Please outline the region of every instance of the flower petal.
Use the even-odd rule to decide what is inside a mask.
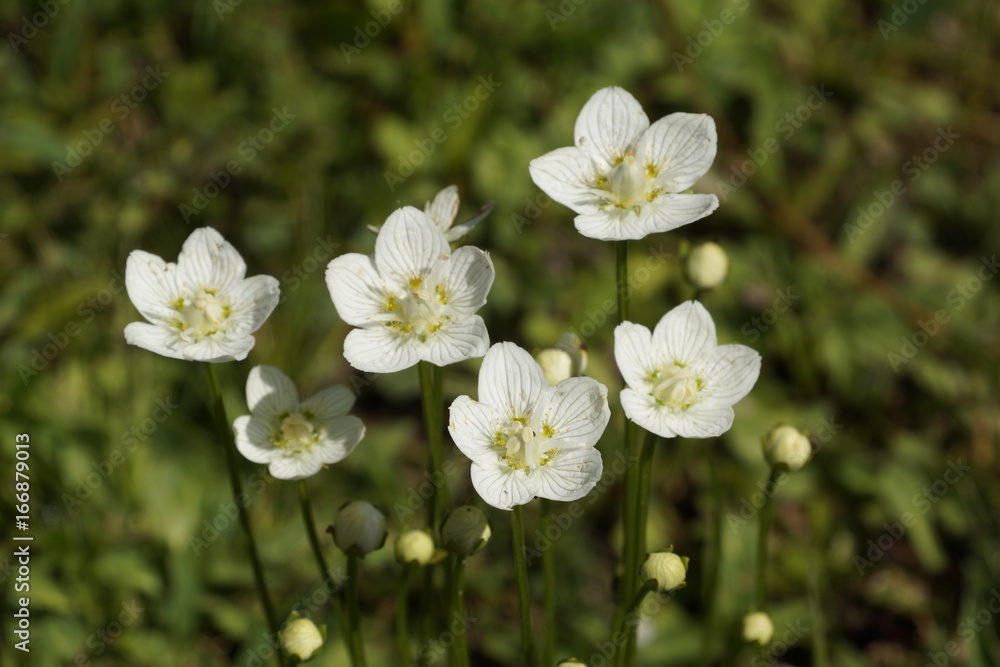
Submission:
[[[505,342],[495,344],[486,354],[479,374],[478,387],[479,400],[510,419],[530,418],[540,398],[549,386],[542,369],[529,353],[513,343]]]
[[[245,262],[233,246],[215,229],[207,227],[194,230],[184,243],[177,262],[177,277],[179,285],[190,291],[202,288],[224,291],[229,289],[233,283],[240,281],[244,278],[246,271]]]
[[[674,429],[681,437],[696,438],[708,438],[720,436],[731,428],[734,420],[734,412],[730,406],[716,401],[706,401],[677,414],[674,424]]]
[[[351,415],[345,415],[328,421],[321,427],[325,429],[325,436],[318,441],[309,452],[320,462],[327,465],[336,463],[342,460],[352,452],[364,437],[366,430],[361,418]]]
[[[415,365],[420,359],[416,347],[410,339],[396,335],[388,328],[382,326],[365,329],[354,329],[347,335],[344,345],[344,357],[353,367],[364,372],[377,373],[386,373],[395,372]]]
[[[741,344],[727,344],[714,349],[702,365],[705,381],[704,394],[717,401],[730,405],[734,404],[746,396],[753,387],[759,376],[761,365],[761,356],[754,350]]]
[[[167,328],[143,322],[136,322],[126,325],[124,332],[125,342],[167,357],[178,359],[188,359],[183,350],[189,345],[180,339],[176,333]]]
[[[433,201],[426,204],[424,211],[442,232],[447,232],[451,227],[456,218],[459,206],[459,200],[458,189],[456,185],[451,185],[438,192]]]
[[[457,311],[472,314],[486,303],[487,296],[495,277],[495,269],[488,254],[476,247],[466,246],[456,250],[447,261],[441,263],[434,278],[434,282],[441,285],[446,296],[448,306]]]
[[[533,470],[533,476],[537,476],[538,488],[535,495],[548,499],[567,502],[577,500],[587,495],[601,478],[603,471],[603,464],[600,452],[593,448],[561,451],[548,463]]]
[[[472,315],[457,323],[450,323],[427,339],[424,344],[412,343],[420,358],[438,366],[445,366],[462,361],[483,356],[489,347],[488,333],[483,319],[477,315]]]
[[[714,119],[706,114],[673,113],[653,123],[645,132],[637,144],[637,160],[646,167],[653,167],[659,172],[655,184],[673,193],[686,191],[709,170],[717,152],[717,137]]]
[[[598,209],[594,208],[577,216],[574,220],[575,227],[582,235],[599,240],[632,240],[641,239],[648,235],[647,229],[641,222],[639,217],[630,209],[626,210],[616,208]]]
[[[457,241],[466,235],[477,225],[489,215],[495,206],[495,202],[490,201],[483,204],[475,216],[459,224],[455,225],[448,230],[445,235],[447,240],[451,243]]]
[[[614,349],[616,364],[627,385],[638,388],[643,386],[647,372],[656,365],[653,355],[652,344],[652,334],[647,327],[627,321],[617,326],[614,331]]]
[[[536,185],[554,200],[579,213],[590,211],[602,201],[600,191],[596,187],[596,179],[599,174],[597,167],[587,151],[576,147],[564,147],[552,151],[540,157],[533,159],[529,164],[529,172]]]
[[[249,334],[259,329],[276,307],[280,299],[280,289],[278,280],[272,276],[264,275],[258,275],[230,284],[230,296],[232,300],[232,317],[238,326],[241,333]]]
[[[688,364],[711,352],[717,345],[716,329],[711,316],[701,303],[694,301],[688,301],[674,308],[663,316],[652,333],[652,345],[657,352],[663,355],[664,362]]]
[[[363,326],[382,319],[382,309],[386,302],[386,292],[383,286],[383,281],[376,268],[372,257],[356,253],[349,253],[331,260],[326,271],[326,282],[335,307],[342,320],[353,326]]]
[[[153,323],[168,322],[176,317],[177,311],[169,305],[177,299],[180,293],[175,281],[176,265],[167,263],[158,256],[139,250],[134,250],[129,254],[126,265],[126,289],[130,300],[143,317]]]
[[[236,446],[239,452],[247,459],[254,463],[263,464],[270,463],[275,457],[280,455],[280,450],[271,443],[271,429],[268,423],[263,419],[249,415],[243,415],[234,420],[233,426]]]
[[[267,419],[277,419],[283,413],[298,411],[299,405],[299,398],[297,388],[289,377],[276,367],[265,365],[258,365],[251,369],[246,382],[246,396],[248,407],[253,415]]]
[[[270,474],[277,479],[298,480],[307,478],[317,473],[322,467],[322,461],[312,456],[285,454],[271,461],[268,469]]]
[[[649,121],[640,104],[630,93],[619,87],[608,87],[597,91],[584,106],[576,121],[574,132],[575,145],[588,151],[592,157],[608,165],[613,165],[625,155],[649,126]]]
[[[547,428],[555,432],[550,437],[554,447],[571,448],[591,447],[597,443],[604,431],[610,418],[606,387],[592,378],[574,377],[562,381],[554,387],[550,387],[541,401],[542,412],[540,426],[543,434]]]
[[[303,412],[310,412],[316,421],[326,421],[346,415],[355,403],[355,394],[344,385],[334,385],[317,393],[300,403],[299,409]]]
[[[504,510],[509,510],[518,505],[522,505],[530,501],[536,494],[535,486],[527,475],[511,468],[498,460],[491,462],[473,462],[470,470],[473,486],[482,499],[493,507]]]
[[[701,219],[709,215],[718,208],[719,202],[716,194],[664,194],[647,203],[641,210],[636,227],[641,229],[643,236],[655,233],[666,232]]]
[[[496,433],[503,431],[504,423],[503,416],[489,406],[463,395],[458,397],[451,405],[449,411],[450,415],[448,428],[451,436],[460,451],[474,461],[491,462],[505,450],[495,444]]]
[[[412,279],[427,276],[438,262],[447,258],[450,253],[450,247],[442,232],[425,213],[413,207],[403,207],[390,215],[377,237],[375,247],[375,264],[379,273],[383,278],[406,284]]]
[[[667,407],[656,404],[648,394],[641,393],[631,388],[621,390],[620,401],[623,410],[628,418],[638,425],[650,432],[665,438],[671,438],[676,436],[679,423],[678,419]]]

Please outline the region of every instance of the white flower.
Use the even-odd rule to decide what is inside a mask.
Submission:
[[[484,355],[490,342],[484,322],[475,312],[484,304],[495,275],[490,257],[478,248],[465,246],[452,253],[444,235],[426,214],[412,207],[404,207],[391,214],[376,239],[374,255],[346,254],[331,261],[326,272],[326,279],[335,307],[343,320],[356,328],[345,339],[344,356],[353,367],[365,372],[386,373],[405,369],[422,360],[441,366]]]
[[[684,194],[709,168],[716,154],[717,140],[713,118],[703,114],[673,113],[652,124],[634,97],[622,88],[610,87],[597,91],[584,106],[575,124],[575,146],[557,149],[532,161],[529,170],[534,182],[552,198],[579,214],[575,219],[576,229],[585,236],[603,240],[641,239],[652,233],[671,230],[707,216],[719,206],[714,194]]]
[[[733,405],[749,393],[759,375],[761,360],[759,354],[750,348],[739,344],[717,345],[715,325],[706,309],[699,302],[687,301],[664,315],[652,333],[646,327],[625,321],[615,329],[615,355],[617,364],[628,386],[621,393],[622,408],[630,419],[647,430],[663,437],[677,436],[703,438],[718,436],[730,429],[734,418]]]
[[[217,362],[245,359],[255,342],[253,335],[274,309],[279,299],[279,282],[269,275],[245,278],[246,266],[238,252],[214,229],[206,227],[195,230],[184,243],[176,264],[164,262],[159,256],[136,249],[128,255],[125,282],[129,298],[140,313],[149,323],[135,322],[127,325],[124,331],[126,342],[168,357],[187,360]]]
[[[249,374],[246,386],[247,402],[252,414],[239,417],[234,421],[236,447],[242,455],[254,463],[268,464],[271,475],[280,479],[303,479],[316,473],[325,465],[337,463],[351,453],[364,436],[365,427],[359,418],[347,414],[354,402],[354,395],[347,387],[339,385],[327,388],[300,402],[296,387],[288,377],[276,367],[255,366]]]
[[[536,496],[570,502],[585,496],[599,480],[603,469],[601,457],[595,446],[610,418],[606,388],[594,379],[580,377],[567,379],[550,387],[543,371],[526,351],[511,343],[497,343],[486,353],[479,375],[478,392],[480,402],[462,395],[451,404],[449,431],[460,450],[472,460],[471,473],[473,485],[481,497],[492,506],[503,509],[525,504]]]
[[[458,186],[451,185],[438,192],[433,201],[425,203],[424,211],[444,234],[447,240],[452,243],[461,239],[492,212],[495,204],[491,202],[484,203],[474,217],[464,222],[455,225],[459,205]],[[379,226],[369,225],[368,229],[377,234],[382,230]]]

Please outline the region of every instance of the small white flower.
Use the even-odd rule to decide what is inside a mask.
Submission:
[[[440,191],[435,197],[433,201],[425,203],[424,211],[444,234],[447,240],[451,243],[458,241],[463,237],[491,213],[494,207],[494,202],[485,202],[475,216],[468,220],[456,225],[455,222],[459,206],[458,186],[451,185]],[[379,226],[369,225],[368,229],[377,234],[382,230]]]
[[[407,368],[422,360],[441,366],[483,355],[490,344],[483,319],[474,313],[484,304],[495,275],[492,262],[487,254],[478,248],[465,246],[452,253],[447,240],[428,215],[412,207],[404,207],[391,214],[377,237],[373,257],[352,253],[333,259],[327,268],[326,279],[336,309],[344,321],[357,328],[348,334],[344,346],[344,356],[353,367],[365,372],[388,373]]]
[[[364,436],[365,428],[360,418],[347,414],[355,400],[354,394],[343,385],[332,386],[301,402],[294,383],[279,369],[264,365],[254,367],[249,374],[246,386],[247,402],[252,414],[239,417],[234,421],[236,446],[242,455],[254,463],[268,464],[271,475],[280,479],[303,479],[315,474],[325,465],[337,463],[351,453]]]
[[[715,157],[717,142],[714,120],[705,114],[673,113],[651,124],[640,105],[631,94],[618,86],[598,90],[584,106],[575,124],[575,146],[557,149],[532,161],[528,168],[534,182],[553,199],[577,212],[575,227],[584,236],[604,240],[640,239],[655,232],[668,231],[703,218],[715,210],[720,202],[714,194],[684,194],[708,170]]]
[[[646,327],[625,321],[615,329],[615,355],[617,364],[628,386],[621,393],[622,408],[630,419],[647,430],[663,437],[679,436],[701,438],[715,437],[729,430],[734,418],[733,405],[747,395],[759,377],[761,358],[755,350],[739,344],[718,345],[714,322],[705,308],[698,302],[687,301],[664,315],[652,333]]]
[[[550,387],[543,371],[528,352],[511,343],[497,343],[486,353],[479,375],[478,388],[479,402],[462,395],[451,404],[449,431],[460,450],[472,460],[471,475],[476,492],[491,506],[507,510],[526,503],[536,496],[563,501],[572,501],[585,496],[600,478],[603,469],[601,456],[595,447],[610,418],[606,387],[591,378],[577,377],[564,380]]]
[[[279,299],[279,283],[274,277],[264,275],[245,278],[246,266],[238,252],[214,229],[206,227],[195,230],[184,243],[176,264],[164,262],[159,256],[136,249],[128,255],[126,269],[126,289],[132,304],[149,323],[135,322],[127,325],[124,331],[126,342],[168,357],[195,361],[218,362],[245,359],[255,342],[253,335],[274,309]]]

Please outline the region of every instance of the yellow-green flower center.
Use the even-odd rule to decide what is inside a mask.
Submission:
[[[227,326],[227,321],[232,313],[228,298],[217,295],[216,290],[210,290],[200,287],[193,296],[179,298],[173,305],[178,312],[178,316],[175,320],[175,325],[185,339],[189,341],[197,341],[225,330]]]
[[[655,164],[644,165],[638,162],[633,154],[627,154],[613,167],[606,178],[599,179],[598,187],[608,193],[604,196],[605,206],[630,210],[637,214],[646,203],[651,202],[664,192],[662,188],[656,187],[654,183],[659,171]]]
[[[703,380],[692,370],[680,364],[672,364],[649,373],[649,380],[652,390],[652,394],[657,403],[668,407],[675,411],[682,411],[688,409],[700,401],[700,393],[704,386]]]
[[[558,452],[557,448],[549,447],[549,438],[556,433],[550,425],[544,424],[539,434],[523,420],[514,420],[506,430],[497,434],[496,444],[504,449],[504,453],[500,455],[500,460],[515,470],[521,470],[530,475],[533,467],[547,465],[555,456]]]
[[[318,441],[318,435],[311,421],[299,412],[295,412],[284,417],[280,424],[280,437],[276,439],[274,445],[295,452],[307,451]]]
[[[430,289],[425,283],[425,278],[421,276],[409,278],[406,284],[408,289],[404,292],[387,294],[381,311],[387,316],[382,325],[395,330],[403,335],[414,336],[421,342],[425,342],[428,338],[445,327],[452,318],[449,305],[450,296],[443,282]]]

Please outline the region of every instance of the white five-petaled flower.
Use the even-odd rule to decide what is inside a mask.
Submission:
[[[327,388],[301,402],[294,383],[279,369],[263,365],[252,368],[246,386],[247,402],[252,414],[239,417],[233,423],[237,448],[243,456],[255,463],[268,464],[270,473],[274,478],[295,480],[306,478],[318,472],[323,466],[339,462],[354,450],[364,436],[365,427],[358,417],[347,414],[356,399],[346,386],[338,385]]]
[[[610,418],[606,387],[590,377],[572,377],[550,387],[542,369],[529,353],[512,343],[497,343],[486,353],[479,375],[477,401],[462,395],[451,404],[449,431],[460,450],[472,460],[471,477],[477,493],[491,506],[507,510],[526,503],[536,496],[563,501],[572,501],[585,496],[601,477],[603,467],[600,453],[595,447]]]
[[[749,347],[737,344],[718,345],[714,322],[705,308],[697,301],[688,301],[676,307],[663,316],[652,333],[646,327],[625,321],[615,329],[615,358],[627,386],[621,393],[621,404],[627,416],[638,425],[659,436],[705,438],[718,436],[729,430],[734,420],[733,405],[748,394],[759,376],[761,361],[760,355]]]
[[[245,359],[255,342],[253,335],[274,309],[279,299],[279,283],[274,277],[264,275],[245,278],[246,266],[238,252],[214,229],[206,227],[195,230],[184,243],[177,263],[168,263],[156,255],[140,250],[131,251],[127,261],[125,282],[129,298],[148,323],[136,322],[127,325],[124,331],[126,342],[168,357],[195,361],[218,362]]]
[[[535,183],[552,198],[576,212],[575,227],[582,235],[603,240],[639,239],[656,232],[668,231],[703,218],[715,210],[719,203],[715,194],[685,194],[707,172],[716,155],[717,139],[714,120],[705,114],[673,113],[652,124],[634,97],[622,88],[609,87],[597,91],[584,106],[575,123],[575,146],[559,148],[530,162],[529,171]]]
[[[387,373],[405,369],[422,360],[441,366],[484,355],[490,343],[483,319],[475,313],[485,302],[495,274],[492,262],[487,253],[468,245],[452,252],[444,235],[426,214],[413,207],[404,207],[391,214],[376,239],[374,255],[346,254],[331,261],[326,272],[326,280],[336,309],[344,321],[357,328],[349,333],[344,343],[344,356],[353,367],[366,372]]]

